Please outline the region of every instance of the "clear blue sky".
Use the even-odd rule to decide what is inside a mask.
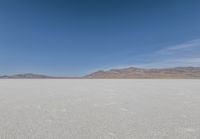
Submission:
[[[38,73],[43,73],[53,75],[67,75],[71,76],[78,75],[82,75],[100,69],[118,68],[132,66],[149,68],[154,67],[193,66],[200,66],[200,0],[0,0],[0,74],[9,74],[29,72]]]

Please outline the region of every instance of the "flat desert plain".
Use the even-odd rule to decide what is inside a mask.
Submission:
[[[0,80],[0,139],[200,139],[200,80],[125,80],[100,80],[93,79],[89,80],[81,79],[40,79],[18,79],[14,80],[10,79]]]

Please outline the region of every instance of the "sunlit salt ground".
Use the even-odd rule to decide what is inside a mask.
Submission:
[[[200,139],[200,80],[0,80],[0,139]]]

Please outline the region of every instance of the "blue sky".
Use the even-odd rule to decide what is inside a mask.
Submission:
[[[118,68],[132,66],[150,68],[174,67],[181,66],[200,66],[200,1],[196,0],[0,0],[0,74],[9,74],[29,72],[38,73],[43,73],[53,75],[63,75],[76,76],[81,75],[101,69]]]

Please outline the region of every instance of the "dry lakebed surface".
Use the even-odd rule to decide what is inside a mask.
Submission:
[[[200,80],[167,80],[163,79],[159,80],[143,79],[139,80],[135,79],[131,80],[93,79],[2,79],[0,82],[0,139],[200,139]]]

